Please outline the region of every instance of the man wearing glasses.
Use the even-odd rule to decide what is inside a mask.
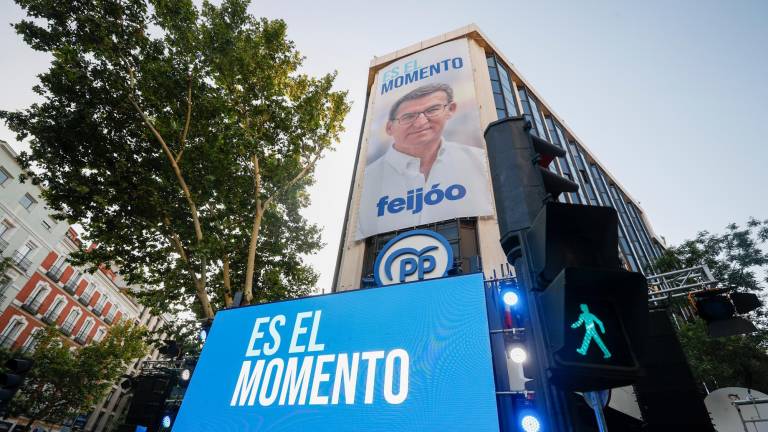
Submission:
[[[457,109],[452,87],[443,83],[435,83],[419,87],[401,97],[391,107],[385,129],[393,141],[384,154],[366,167],[359,217],[359,238],[383,232],[459,217],[492,214],[485,156],[483,149],[449,141],[443,135],[446,124],[456,115]],[[479,124],[457,125],[468,128],[479,128]]]

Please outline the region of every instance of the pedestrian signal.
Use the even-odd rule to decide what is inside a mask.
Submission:
[[[647,326],[647,285],[644,277],[640,274],[617,270],[599,270],[584,268],[565,268],[540,295],[543,316],[549,343],[550,363],[550,375],[554,383],[563,388],[580,391],[599,390],[632,384],[640,372],[639,359],[642,350],[644,333]]]

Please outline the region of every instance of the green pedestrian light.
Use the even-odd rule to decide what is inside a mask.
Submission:
[[[589,311],[587,304],[580,304],[580,308],[582,312],[579,316],[578,320],[571,325],[571,329],[577,329],[583,325],[586,331],[580,348],[576,349],[579,354],[586,356],[587,352],[592,341],[594,341],[603,352],[603,356],[606,360],[612,356],[596,329],[596,325],[600,328],[600,332],[605,334],[605,328],[601,320]]]

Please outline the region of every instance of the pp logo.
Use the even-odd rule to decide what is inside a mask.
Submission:
[[[374,277],[378,286],[382,286],[400,283],[436,278],[445,276],[453,264],[453,254],[451,246],[445,238],[436,232],[428,230],[414,230],[400,234],[387,243],[377,257],[374,266]]]

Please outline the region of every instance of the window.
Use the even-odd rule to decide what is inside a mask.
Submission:
[[[108,297],[104,294],[102,294],[94,307],[94,312],[99,315],[100,315],[108,299]]]
[[[62,326],[62,331],[68,334],[71,333],[72,330],[76,321],[79,317],[82,312],[78,309],[73,309],[68,315],[65,321]]]
[[[498,118],[503,118],[509,116],[517,116],[517,109],[512,84],[505,66],[499,62],[495,57],[491,55],[487,59],[489,73],[491,80],[491,84]]]
[[[95,321],[91,318],[87,318],[77,335],[75,339],[80,342],[85,342],[86,339]]]
[[[6,234],[13,228],[13,226],[9,221],[5,220],[3,220],[3,221],[0,225],[0,238],[5,238]]]
[[[25,309],[32,313],[36,313],[42,304],[50,290],[45,283],[39,283],[37,286],[35,291],[28,297],[23,306],[25,306]]]
[[[12,257],[12,261],[17,265],[24,271],[28,270],[31,265],[31,262],[28,258],[37,247],[33,242],[29,241],[23,245],[14,253]]]
[[[38,340],[39,332],[42,330],[39,326],[32,331],[22,347],[22,353],[29,353],[34,351],[39,339]]]
[[[8,349],[12,347],[16,339],[26,325],[26,322],[22,318],[18,317],[14,317],[8,325],[0,335],[0,347],[3,348]]]
[[[98,329],[96,334],[94,338],[95,341],[99,342],[102,340],[106,333],[106,331],[103,327]]]
[[[50,221],[46,219],[41,220],[41,224],[45,230],[49,231],[52,229],[52,225]]]
[[[92,297],[96,287],[93,283],[90,283],[86,288],[80,298],[86,303],[90,301]]]
[[[58,318],[59,314],[66,304],[66,300],[61,296],[54,301],[53,305],[49,308],[44,317],[47,322],[51,323],[55,322]]]
[[[114,319],[116,315],[119,311],[119,308],[114,303],[110,308],[106,317],[107,322],[111,323]]]
[[[0,185],[4,185],[9,178],[11,178],[10,174],[5,168],[0,166]]]
[[[31,206],[37,203],[37,202],[34,197],[28,193],[26,193],[20,198],[19,202],[22,206],[23,207],[28,210]]]

